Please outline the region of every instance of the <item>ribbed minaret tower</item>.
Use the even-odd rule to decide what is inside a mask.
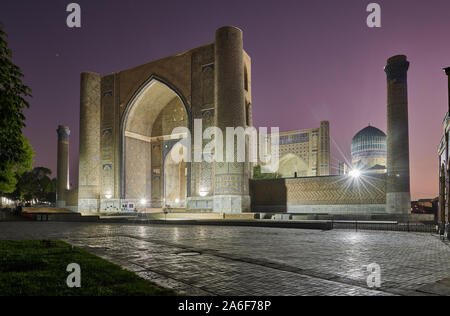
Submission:
[[[80,91],[80,118],[79,141],[79,187],[78,191],[79,207],[79,211],[83,212],[88,210],[85,206],[92,201],[99,199],[100,189],[101,158],[100,147],[100,122],[101,100],[101,75],[90,72],[84,72],[81,74]]]
[[[69,188],[69,141],[70,131],[68,127],[60,125],[57,130],[58,137],[57,150],[57,177],[56,200],[56,207],[66,207],[66,192]]]
[[[227,127],[246,127],[244,72],[243,32],[236,27],[228,26],[217,29],[215,37],[215,111],[216,109],[215,122],[216,126],[220,128],[225,136]],[[248,191],[249,181],[247,163],[229,162],[215,163],[214,200],[213,211],[225,213],[238,213],[249,210],[250,206],[250,199]],[[224,146],[224,156],[226,151]]]
[[[386,199],[386,212],[392,214],[410,214],[411,207],[410,188],[409,144],[408,119],[408,102],[407,79],[407,72],[409,68],[409,63],[406,56],[402,55],[397,55],[388,59],[385,69],[387,76],[387,176]]]

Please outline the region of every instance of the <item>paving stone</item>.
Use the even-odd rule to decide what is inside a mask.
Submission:
[[[122,266],[162,286],[172,288],[186,295],[307,295],[446,295],[447,280],[450,276],[450,247],[431,234],[396,232],[359,232],[339,230],[322,231],[253,227],[192,226],[129,224],[30,222],[0,222],[0,239],[31,239],[54,238],[64,240]],[[376,262],[381,268],[382,287],[378,289],[368,288],[366,280],[369,275],[365,267]],[[194,256],[183,256],[187,252],[200,253]]]

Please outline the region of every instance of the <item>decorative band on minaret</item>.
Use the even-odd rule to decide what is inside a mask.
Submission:
[[[65,194],[69,187],[69,141],[70,131],[68,127],[60,125],[57,130],[58,137],[57,150],[57,184],[56,195],[57,207],[65,207],[66,202]]]
[[[407,72],[409,68],[409,63],[406,56],[402,55],[397,55],[388,59],[385,70],[387,77],[387,176],[386,199],[386,209],[387,213],[396,214],[410,214],[411,205],[410,188],[409,144],[408,117],[408,102],[407,79]]]

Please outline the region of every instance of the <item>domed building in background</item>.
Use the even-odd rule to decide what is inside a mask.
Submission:
[[[386,173],[387,157],[387,149],[386,134],[378,128],[369,125],[357,133],[353,138],[351,147],[352,167],[366,173]]]

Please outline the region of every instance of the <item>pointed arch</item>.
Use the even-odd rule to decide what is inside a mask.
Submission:
[[[121,198],[141,198],[145,195],[147,199],[151,199],[152,193],[150,188],[154,177],[151,161],[152,155],[152,149],[151,145],[154,139],[152,131],[156,121],[162,119],[160,115],[163,111],[169,105],[178,109],[184,109],[180,115],[181,119],[186,121],[178,122],[191,129],[191,113],[190,108],[186,99],[175,87],[165,80],[153,74],[133,95],[130,99],[122,115],[120,123],[120,173],[121,177],[120,186],[120,190]],[[132,185],[136,188],[145,187],[145,192],[127,192],[127,184],[130,188],[135,179],[130,180],[131,169],[135,169],[134,175],[140,180]],[[145,166],[145,177],[137,172],[138,170],[144,173],[144,170],[138,169]],[[188,173],[187,178],[190,179],[190,166],[188,163]],[[162,150],[163,142],[159,142],[159,150]],[[135,146],[129,145],[134,142]],[[127,164],[129,169],[127,175]],[[143,142],[149,145],[142,145]],[[161,172],[160,177],[164,176]]]

